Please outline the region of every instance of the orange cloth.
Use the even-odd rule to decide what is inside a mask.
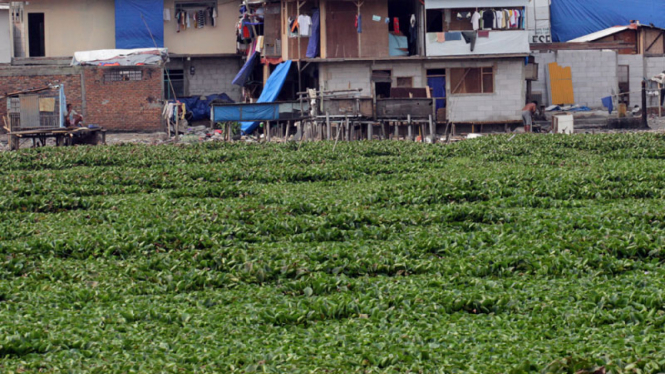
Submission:
[[[439,33],[436,33],[437,37],[437,41],[438,43],[442,43],[445,42],[445,33],[443,32]]]

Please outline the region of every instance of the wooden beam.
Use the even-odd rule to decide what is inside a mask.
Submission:
[[[609,49],[613,50],[628,49],[636,48],[634,44],[623,42],[588,42],[572,43],[553,43],[533,44],[530,46],[532,51],[559,50],[596,50]]]
[[[661,32],[655,40],[646,48],[645,53],[649,51],[654,45],[657,41],[661,39],[661,37],[663,37],[664,32]]]

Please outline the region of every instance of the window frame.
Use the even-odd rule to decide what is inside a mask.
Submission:
[[[496,92],[496,65],[489,66],[463,67],[449,68],[450,86],[449,95],[459,96],[463,96],[494,95]],[[465,71],[468,69],[479,69],[479,78],[480,92],[456,92],[456,88],[460,89],[454,86],[454,78],[455,70],[461,70]],[[484,79],[485,75],[491,75],[492,81],[491,91],[486,91]],[[458,85],[461,85],[462,80],[461,82],[457,82]],[[465,75],[462,79],[466,79]]]

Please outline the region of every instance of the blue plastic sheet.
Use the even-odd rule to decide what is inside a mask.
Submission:
[[[554,42],[564,42],[614,26],[627,25],[633,20],[638,20],[643,24],[653,23],[657,27],[665,28],[665,1],[659,0],[633,0],[629,1],[623,0],[552,0],[551,7],[551,13],[552,37]]]
[[[65,124],[65,116],[67,112],[67,105],[65,93],[64,88],[64,84],[60,84],[59,93],[60,112],[59,127],[63,128],[66,127]]]
[[[320,14],[319,9],[315,9],[313,13],[312,18],[311,32],[308,44],[306,55],[307,58],[313,58],[317,57],[318,53],[319,45],[320,23]]]
[[[259,58],[260,52],[254,52],[251,57],[247,60],[234,79],[233,78],[232,84],[240,86],[244,86],[247,84],[248,76],[252,71],[256,63]]]
[[[210,118],[210,105],[212,101],[221,101],[229,103],[233,103],[234,102],[227,94],[223,93],[221,94],[210,95],[206,96],[206,100],[201,100],[199,96],[194,97],[190,97],[178,98],[178,100],[186,105],[186,110],[192,113],[193,117],[192,118],[193,121],[205,120]],[[173,100],[170,102],[174,102]]]
[[[446,83],[445,77],[428,77],[428,85],[432,90],[432,97],[436,98],[436,109],[445,108],[445,101],[446,93],[445,89]]]
[[[408,56],[408,41],[406,36],[400,36],[390,33],[389,34],[389,56]]]
[[[268,79],[258,100],[257,103],[262,103],[273,102],[278,96],[281,91],[293,61],[288,60],[278,65]],[[241,128],[242,132],[248,134],[253,132],[258,126],[259,122],[241,122]]]
[[[214,120],[223,122],[228,121],[260,121],[279,120],[279,104],[275,103],[265,103],[267,104],[255,105],[240,104],[231,106],[216,106],[214,112]]]
[[[116,44],[116,49],[126,49],[164,47],[164,33],[163,18],[164,0],[115,0]]]

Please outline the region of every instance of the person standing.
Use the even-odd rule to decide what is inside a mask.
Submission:
[[[525,132],[532,132],[533,121],[533,117],[536,112],[538,107],[538,101],[533,101],[525,106],[522,111],[522,116],[524,127]]]

